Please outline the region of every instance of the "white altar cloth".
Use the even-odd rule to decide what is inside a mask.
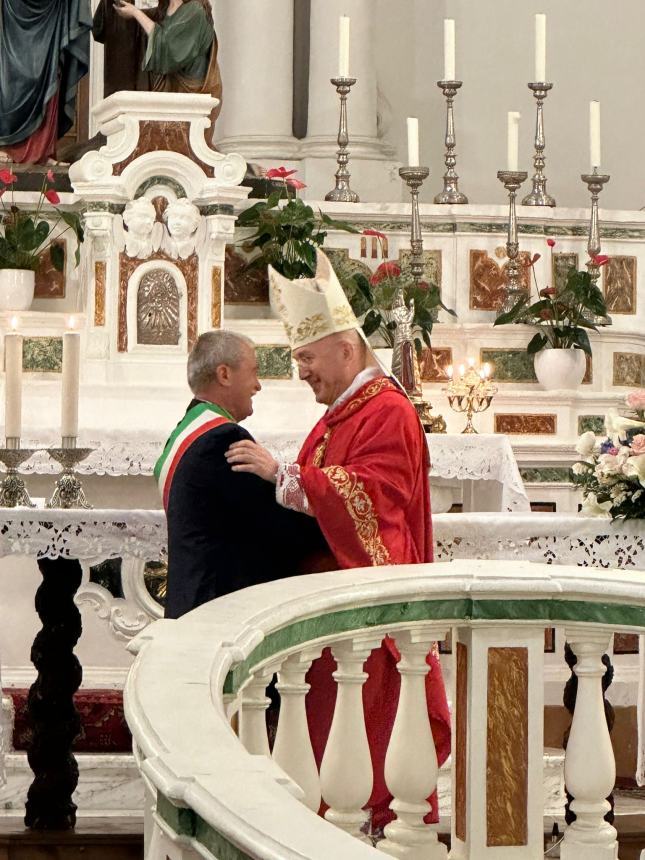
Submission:
[[[499,434],[427,434],[431,460],[430,478],[453,485],[463,484],[464,511],[530,511],[530,506],[508,436]],[[91,474],[115,476],[138,475],[152,475],[154,464],[162,449],[166,438],[143,432],[128,434],[83,434],[78,441],[78,446],[93,448],[92,452],[78,467],[79,474]],[[284,432],[259,433],[255,437],[270,449],[278,459],[294,460],[304,439],[304,435]],[[24,473],[55,474],[61,469],[49,456],[45,450],[38,450],[19,470]],[[52,433],[49,438],[41,432],[31,434],[23,433],[23,446],[40,449],[59,443]]]

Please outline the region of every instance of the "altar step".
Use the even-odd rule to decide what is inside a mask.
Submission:
[[[20,818],[0,818],[0,860],[82,860],[143,860],[143,819],[110,817],[106,818],[79,818],[75,831],[53,831],[41,832],[25,830]]]

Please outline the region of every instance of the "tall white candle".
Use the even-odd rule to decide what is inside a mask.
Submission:
[[[419,135],[418,118],[414,117],[407,117],[407,133],[408,155],[408,166],[419,166]]]
[[[10,438],[19,438],[21,434],[22,377],[22,364],[23,336],[14,331],[6,334],[4,339],[5,357],[5,437]]]
[[[76,331],[66,331],[63,336],[62,387],[61,414],[61,437],[76,437],[78,433],[78,411],[80,364],[80,333]]]
[[[347,16],[340,16],[339,21],[339,44],[338,77],[349,77],[349,56],[350,34],[350,18]]]
[[[515,111],[509,111],[507,121],[507,169],[510,171],[517,171],[519,160],[519,122],[521,114]]]
[[[597,101],[591,101],[589,107],[589,121],[590,143],[590,156],[591,168],[600,167],[601,163],[600,119],[600,103]]]
[[[535,82],[546,82],[546,15],[538,12],[535,16]]]
[[[444,19],[444,80],[449,81],[455,80],[455,23],[454,19]]]

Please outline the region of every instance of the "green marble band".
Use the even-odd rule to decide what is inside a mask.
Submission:
[[[191,809],[178,807],[158,791],[156,811],[159,816],[177,835],[194,839],[209,850],[219,860],[252,860],[252,857],[238,848],[212,827]]]

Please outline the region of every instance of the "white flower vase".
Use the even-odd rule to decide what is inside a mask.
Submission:
[[[0,269],[0,311],[24,311],[30,308],[34,297],[35,281],[35,272],[27,269]]]
[[[545,390],[573,389],[578,387],[584,377],[586,369],[586,359],[585,354],[581,349],[545,348],[534,355],[534,367],[537,379]]]

